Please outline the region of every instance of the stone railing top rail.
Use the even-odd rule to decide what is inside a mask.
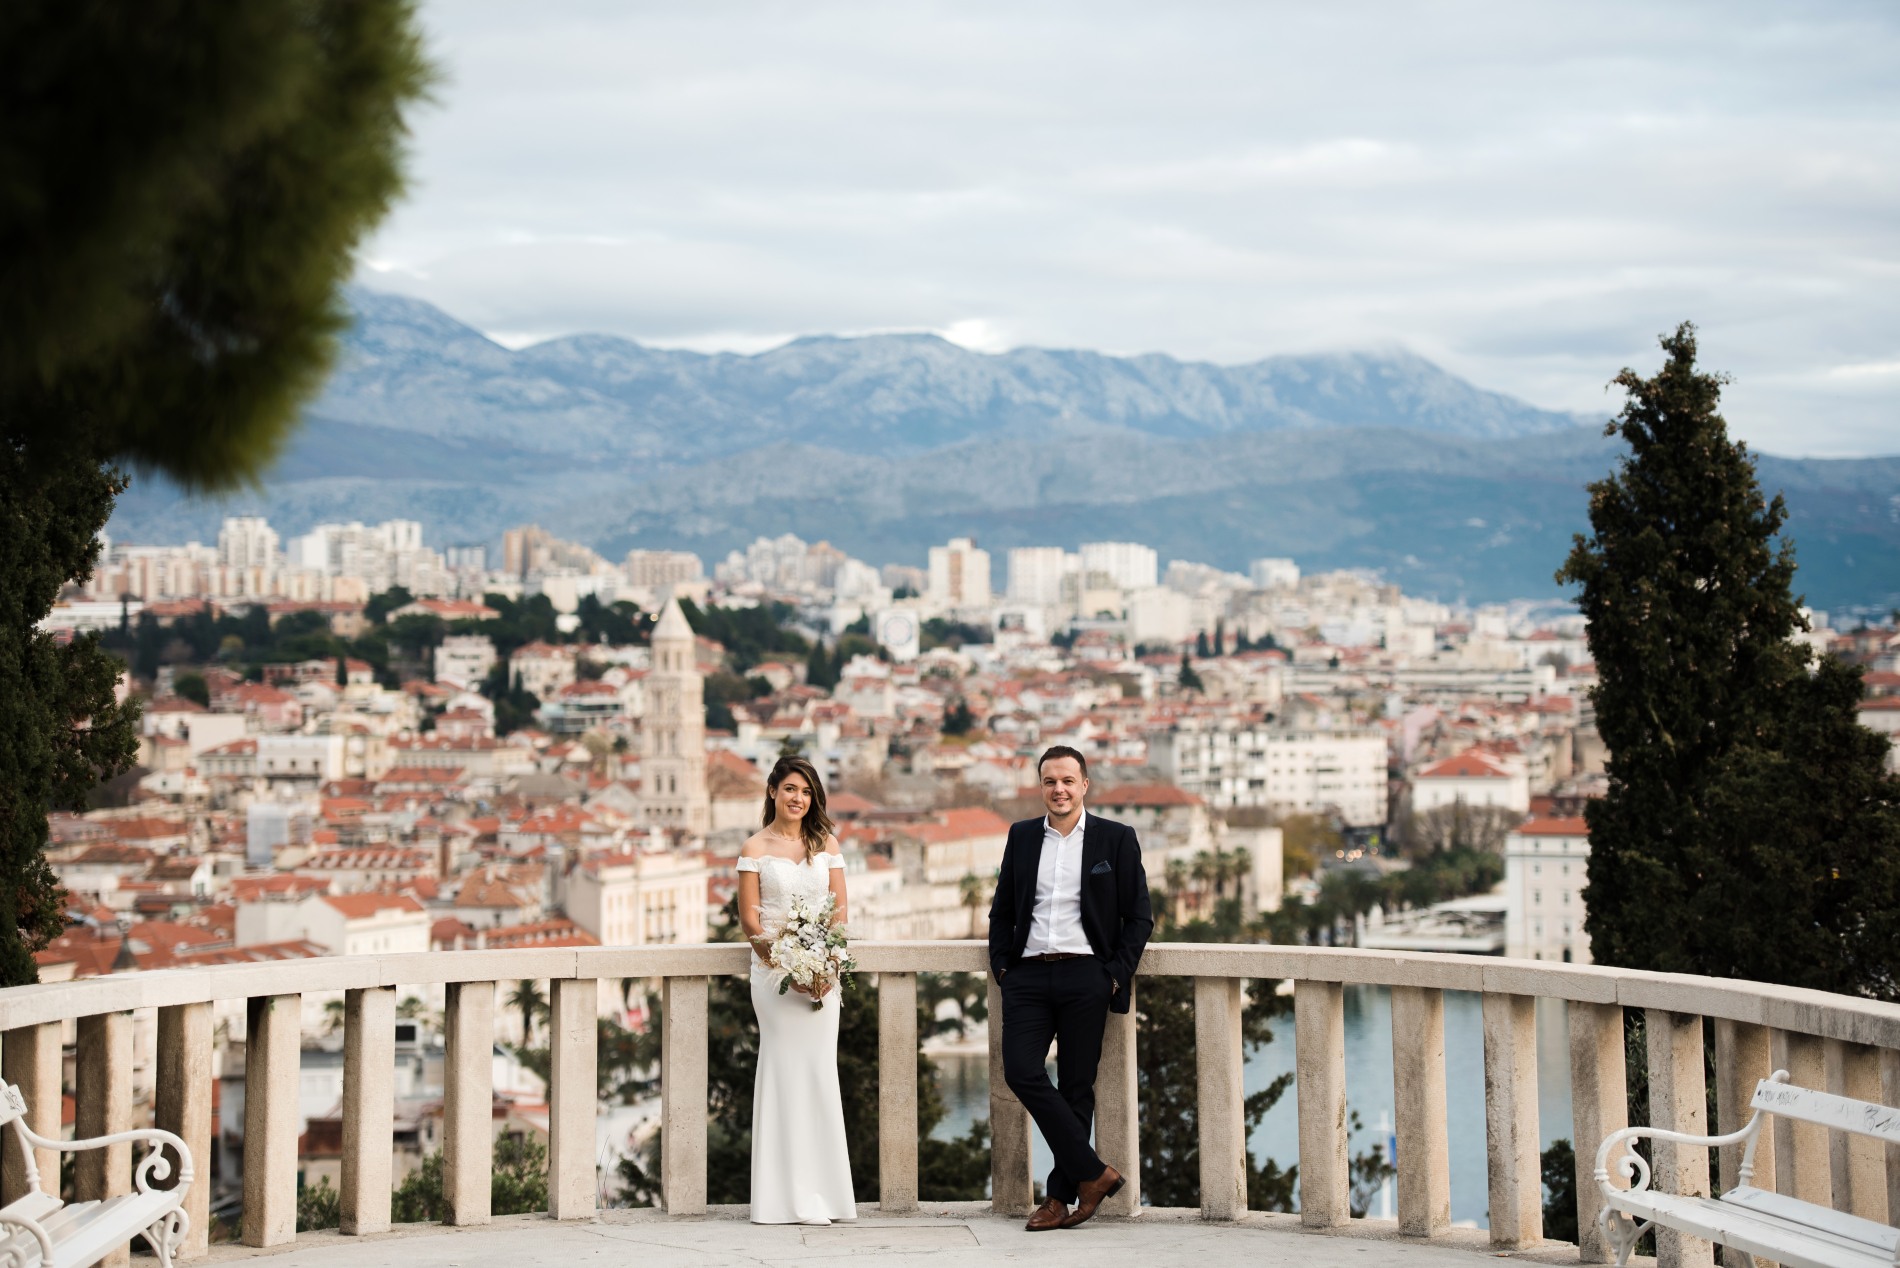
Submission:
[[[1142,960],[1141,975],[1300,980],[1418,987],[1542,997],[1700,1015],[1886,1048],[1900,1048],[1900,1005],[1818,991],[1739,980],[1475,956],[1253,944],[1153,943]],[[709,976],[745,973],[748,951],[743,945],[710,945],[449,951],[381,956],[337,957],[126,974],[0,990],[0,1031],[98,1014],[216,1000],[385,986],[535,979]],[[860,969],[867,972],[987,971],[986,944],[970,941],[860,942],[855,949]]]

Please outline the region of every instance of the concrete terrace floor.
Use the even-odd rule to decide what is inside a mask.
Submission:
[[[1139,1268],[1192,1263],[1200,1268],[1296,1266],[1300,1268],[1367,1268],[1391,1263],[1426,1268],[1477,1268],[1481,1258],[1575,1264],[1577,1249],[1563,1242],[1514,1253],[1493,1252],[1481,1231],[1461,1229],[1433,1244],[1399,1240],[1391,1222],[1355,1222],[1354,1236],[1303,1231],[1296,1216],[1252,1214],[1234,1224],[1202,1223],[1194,1211],[1147,1210],[1133,1220],[1098,1218],[1081,1229],[1028,1234],[1019,1219],[993,1216],[985,1203],[927,1204],[923,1215],[881,1217],[874,1206],[861,1207],[857,1224],[820,1227],[750,1225],[743,1207],[716,1208],[704,1217],[670,1218],[649,1210],[607,1210],[593,1221],[554,1224],[539,1216],[503,1217],[486,1226],[462,1229],[431,1225],[403,1226],[384,1234],[353,1239],[331,1232],[304,1234],[292,1245],[265,1250],[225,1245],[211,1247],[210,1264],[262,1258],[273,1268],[685,1268],[721,1264],[815,1264],[848,1257],[854,1264],[925,1264],[946,1268],[1014,1261],[1046,1268]]]

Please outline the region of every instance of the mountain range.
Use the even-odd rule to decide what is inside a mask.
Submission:
[[[1230,368],[1169,358],[1030,349],[984,355],[927,334],[803,338],[754,356],[654,349],[617,337],[577,334],[513,351],[418,300],[357,289],[340,363],[260,491],[221,500],[190,500],[160,480],[135,480],[109,526],[124,541],[211,540],[223,514],[264,513],[286,535],[327,520],[420,519],[430,543],[497,542],[503,528],[530,521],[616,556],[634,546],[694,549],[712,561],[761,534],[823,539],[872,562],[922,562],[927,545],[968,533],[999,556],[1012,545],[1144,540],[1164,556],[1240,569],[1259,555],[1294,556],[1305,568],[1372,567],[1410,592],[1476,601],[1557,595],[1552,575],[1585,520],[1587,482],[1609,471],[1620,449],[1595,418],[1546,410],[1473,385],[1404,352],[1280,356]],[[1874,607],[1900,598],[1900,458],[1817,460],[1760,457],[1762,483],[1787,495],[1806,597],[1820,607]]]

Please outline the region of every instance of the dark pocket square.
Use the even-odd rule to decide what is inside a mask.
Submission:
[[[1091,870],[1091,875],[1098,875],[1112,873],[1113,869],[1111,864],[1106,860],[1102,860],[1095,865]]]

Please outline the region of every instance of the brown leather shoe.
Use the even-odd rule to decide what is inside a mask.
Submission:
[[[1102,1201],[1118,1192],[1126,1181],[1112,1166],[1105,1166],[1103,1173],[1095,1180],[1078,1185],[1078,1202],[1074,1211],[1067,1214],[1060,1224],[1064,1228],[1074,1228],[1085,1222],[1093,1216]]]
[[[1050,1198],[1044,1201],[1031,1216],[1026,1225],[1026,1230],[1031,1232],[1048,1231],[1064,1227],[1069,1213],[1067,1205],[1058,1199]]]

